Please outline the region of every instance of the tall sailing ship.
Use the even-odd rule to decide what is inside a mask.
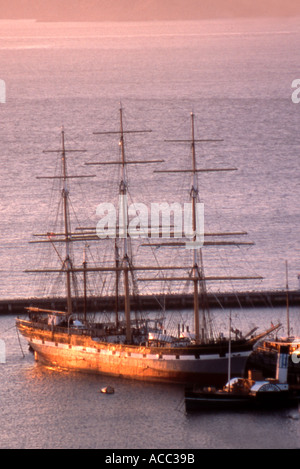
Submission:
[[[255,335],[257,328],[244,335],[240,331],[234,339],[221,333],[213,335],[210,325],[210,315],[205,283],[216,280],[248,280],[260,278],[256,276],[206,276],[204,272],[202,250],[205,245],[225,245],[238,244],[227,240],[229,235],[241,235],[246,233],[204,233],[204,242],[199,244],[197,220],[197,203],[199,199],[198,172],[220,171],[224,169],[197,169],[196,142],[194,128],[194,115],[191,113],[191,138],[185,141],[191,145],[192,162],[190,170],[159,170],[155,172],[189,172],[193,180],[190,194],[192,236],[188,241],[193,243],[191,266],[176,266],[133,265],[128,225],[127,181],[127,164],[156,164],[159,160],[128,161],[125,155],[125,134],[139,131],[123,130],[123,112],[120,108],[120,129],[116,132],[98,132],[119,134],[120,161],[98,162],[85,164],[117,164],[120,169],[119,198],[122,202],[118,219],[121,226],[117,227],[109,265],[88,266],[86,258],[81,266],[75,266],[71,258],[71,244],[75,242],[104,242],[97,234],[96,229],[86,228],[72,232],[69,210],[69,181],[73,176],[67,173],[67,151],[74,151],[65,149],[65,135],[63,129],[61,136],[61,174],[62,188],[61,192],[64,226],[63,233],[40,234],[42,242],[50,242],[56,252],[56,243],[65,243],[64,258],[59,253],[60,269],[40,269],[35,272],[63,273],[66,280],[66,311],[61,311],[32,307],[28,308],[28,319],[17,318],[16,323],[18,329],[27,340],[37,360],[43,364],[80,371],[105,374],[142,380],[181,383],[195,382],[210,385],[223,385],[227,378],[228,368],[228,351],[229,339],[231,346],[231,370],[234,375],[242,375],[248,358],[257,342],[276,329],[278,325]],[[158,321],[144,314],[139,317],[133,313],[132,303],[137,290],[134,278],[136,274],[146,275],[136,281],[188,282],[192,285],[194,304],[194,330],[170,334],[162,324],[166,315],[172,315],[171,311],[163,311],[163,316]],[[116,309],[113,321],[103,320],[104,314],[100,310],[96,320],[91,318],[87,309],[87,275],[96,272],[106,275],[114,275]],[[80,315],[73,303],[72,278],[75,274],[83,278],[84,292],[84,312]],[[168,245],[179,251],[186,241],[170,240],[166,242],[160,238],[163,226],[159,225],[157,231],[159,241],[156,246]],[[225,241],[206,241],[211,236],[227,236]],[[151,246],[153,241],[147,228],[145,228]],[[133,285],[134,293],[129,290]],[[226,167],[225,171],[234,170]],[[158,271],[164,275],[157,276]]]

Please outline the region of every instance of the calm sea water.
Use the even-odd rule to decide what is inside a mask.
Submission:
[[[132,157],[165,159],[164,168],[189,168],[190,149],[184,145],[165,143],[166,139],[184,139],[190,136],[190,111],[195,113],[197,138],[223,138],[222,144],[197,145],[198,162],[205,167],[238,167],[235,173],[206,174],[199,182],[205,206],[206,230],[247,230],[255,247],[221,250],[220,260],[210,251],[204,251],[207,273],[232,272],[258,274],[265,278],[258,282],[237,284],[238,289],[280,290],[285,287],[285,260],[289,263],[289,288],[298,288],[299,258],[299,107],[291,101],[291,83],[299,74],[300,27],[298,19],[264,20],[106,24],[46,24],[31,22],[0,22],[0,78],[6,81],[7,93],[6,104],[0,104],[1,169],[0,202],[1,237],[0,298],[18,298],[51,294],[23,271],[35,267],[37,246],[30,244],[31,234],[43,231],[41,221],[46,221],[52,182],[37,180],[37,176],[52,175],[57,163],[55,154],[42,151],[60,147],[60,129],[64,124],[67,148],[88,150],[85,154],[70,153],[69,162],[74,174],[97,174],[88,184],[76,182],[71,194],[80,217],[88,226],[95,225],[97,204],[108,200],[117,180],[107,171],[84,166],[85,162],[118,156],[118,142],[97,137],[92,132],[118,129],[119,102],[123,104],[126,129],[151,129],[153,133],[127,139]],[[293,448],[299,446],[299,413],[184,415],[182,387],[156,385],[62,372],[38,366],[21,338],[23,357],[12,317],[1,317],[0,334],[7,344],[7,362],[1,366],[0,394],[1,448],[250,448],[254,447]],[[190,181],[189,176],[154,174],[151,168],[130,168],[130,192],[137,201],[185,201]],[[245,328],[257,323],[263,328],[284,315],[284,311],[271,309],[236,313],[235,320]],[[117,391],[112,397],[99,394],[99,388],[112,383]],[[296,334],[298,309],[293,310],[293,327]],[[233,285],[216,285],[209,289],[233,289]],[[217,320],[226,327],[227,318],[217,314]]]
[[[300,434],[299,412],[297,408],[272,412],[237,412],[186,414],[183,399],[184,388],[179,385],[172,385],[145,383],[117,378],[62,371],[37,364],[28,349],[25,341],[21,338],[19,343],[13,317],[1,317],[1,337],[6,343],[6,363],[0,365],[1,378],[0,391],[1,395],[0,418],[1,429],[0,448],[85,449],[164,449],[183,450],[249,448],[279,448],[292,449],[299,448]],[[100,394],[100,389],[108,384],[116,389],[113,395]],[[261,309],[257,314],[267,315],[268,321],[273,316]]]

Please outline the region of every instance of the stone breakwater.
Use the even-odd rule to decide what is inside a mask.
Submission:
[[[287,293],[284,291],[260,291],[254,292],[225,293],[209,293],[208,296],[209,307],[216,308],[263,307],[273,307],[284,306],[287,302]],[[137,302],[133,297],[131,300],[132,307],[141,310],[159,310],[163,304],[166,310],[177,309],[188,309],[193,307],[193,295],[171,294],[169,295],[150,295],[140,296]],[[66,311],[66,302],[65,298],[23,298],[21,299],[4,299],[0,300],[0,315],[8,315],[6,314],[18,315],[26,313],[26,307],[33,306],[38,306],[45,309],[53,309],[62,311]],[[115,310],[115,297],[95,297],[88,298],[87,303],[87,308],[89,312],[109,312]],[[300,290],[288,292],[288,302],[290,306],[296,306],[300,304]],[[73,298],[73,310],[78,313],[82,312],[84,307],[84,298]],[[121,296],[119,300],[120,309],[122,309],[123,299]]]

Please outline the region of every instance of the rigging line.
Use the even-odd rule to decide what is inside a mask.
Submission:
[[[75,218],[76,222],[79,227],[81,226],[80,224],[80,220],[79,220],[76,212],[74,206],[70,197],[68,197],[68,202],[70,207],[72,211],[73,217]]]
[[[82,139],[79,134],[76,135],[77,139],[76,141],[73,135],[68,132],[67,134],[68,136],[66,140],[67,140],[68,147],[71,143],[75,145],[71,146],[69,147],[71,148],[77,148],[78,143],[78,139],[80,142]],[[67,151],[68,151],[67,147],[66,150]],[[64,128],[64,126],[61,127]],[[79,149],[78,151],[80,151]]]
[[[244,253],[243,256],[242,255],[245,264],[246,264],[248,268],[252,270],[253,268],[253,266],[252,266],[250,261],[249,260],[245,255]],[[237,245],[237,246],[239,249],[241,253],[245,251],[244,250],[245,248],[242,249],[242,246],[241,245]],[[250,248],[249,246],[246,250],[246,253]],[[260,275],[256,273],[256,272],[255,270],[255,275]]]
[[[163,311],[165,307],[164,304],[163,305],[157,295],[159,294],[155,293],[157,294],[152,294],[152,291],[150,287],[150,289],[148,288],[148,290],[152,295],[153,298],[161,308]],[[148,284],[148,287],[149,287],[150,284]],[[147,286],[146,287],[147,289]]]
[[[52,241],[51,236],[49,233],[48,238],[56,253],[58,257],[62,264],[63,266],[64,262],[54,243]]]
[[[96,263],[94,259],[94,255],[92,250],[91,249],[89,244],[87,244],[86,247],[88,251],[89,255],[90,259],[91,257],[92,262]],[[97,288],[96,276],[93,276],[93,288],[94,292]],[[92,287],[91,284],[91,280],[90,282],[91,275],[87,276],[87,279],[89,282],[88,288],[90,292]]]
[[[54,179],[53,179],[52,183],[52,187],[50,193],[50,201],[49,206],[51,207],[54,205],[54,201],[57,196],[57,190],[55,190],[55,185],[56,187],[57,183],[60,185],[60,180],[59,182]],[[60,157],[58,158],[56,158],[56,164],[54,174],[56,175],[61,168],[60,167]],[[49,210],[47,218],[46,226],[49,226],[49,221],[51,214],[51,210]],[[60,172],[59,174],[61,174],[61,170]]]
[[[225,311],[225,309],[223,305],[220,301],[218,297],[217,298],[216,293],[212,292],[212,295],[215,299],[219,305],[220,308],[224,311]]]
[[[56,213],[54,223],[55,227],[58,223],[58,219],[60,214],[61,198],[59,198],[58,207],[56,203]],[[40,276],[38,282],[39,289],[45,287],[47,279],[43,279],[43,281]],[[61,262],[61,258],[59,254],[59,253],[54,245],[51,241],[50,245],[56,252],[56,254],[60,260]],[[42,250],[40,250],[40,259],[45,265],[45,258],[43,254],[42,256]],[[51,214],[49,212],[48,217],[47,225],[50,226],[50,222],[49,222]],[[34,285],[37,286],[36,279],[35,280]],[[51,228],[53,229],[53,222]],[[51,203],[53,204],[53,199]],[[52,199],[52,194],[51,197]]]
[[[25,355],[23,351],[20,339],[18,328],[16,326],[17,335],[19,344],[23,357],[24,359],[25,357]]]
[[[17,326],[14,325],[12,326],[7,329],[3,331],[0,331],[0,335],[4,334],[10,330],[15,328]]]
[[[151,247],[153,257],[154,257],[157,267],[160,268],[160,265],[156,254],[155,251],[154,247]],[[127,193],[129,196],[130,201],[133,203],[133,199],[130,191],[127,190]],[[146,242],[147,240],[150,245],[150,241],[149,238],[146,238]],[[138,252],[140,247],[140,245],[137,250]],[[131,261],[133,257],[132,255],[131,259]],[[165,286],[163,289],[164,290]],[[131,263],[132,265],[132,262]],[[164,273],[163,274],[164,276]]]

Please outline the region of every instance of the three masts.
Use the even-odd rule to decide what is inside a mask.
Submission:
[[[191,169],[186,170],[178,169],[167,169],[154,171],[163,173],[182,172],[189,172],[192,177],[192,184],[190,193],[191,201],[191,223],[192,231],[189,242],[192,253],[192,265],[190,269],[185,266],[167,266],[163,267],[149,266],[134,266],[130,257],[130,237],[128,233],[128,210],[127,199],[128,191],[127,164],[148,164],[162,162],[162,160],[149,160],[131,161],[126,159],[124,137],[126,133],[139,133],[145,131],[124,131],[123,126],[123,112],[121,107],[120,112],[120,130],[116,132],[97,132],[97,134],[118,134],[121,153],[120,161],[85,163],[91,165],[113,164],[120,165],[121,177],[119,185],[119,224],[114,243],[115,264],[105,267],[101,266],[93,267],[88,266],[85,256],[82,267],[75,267],[72,262],[70,254],[70,244],[75,241],[87,242],[92,240],[101,241],[97,235],[96,230],[82,229],[80,233],[73,233],[71,229],[68,204],[69,200],[68,180],[73,177],[94,177],[92,176],[68,176],[66,156],[68,151],[81,151],[79,150],[66,150],[64,129],[61,135],[62,140],[61,144],[62,186],[64,233],[56,233],[56,239],[65,243],[65,257],[61,261],[61,269],[48,269],[43,272],[64,272],[66,277],[66,318],[69,327],[71,319],[75,315],[73,311],[71,278],[73,274],[82,273],[83,277],[85,302],[83,326],[87,329],[86,279],[89,272],[115,273],[115,293],[116,299],[115,332],[121,344],[127,345],[134,344],[140,346],[146,343],[145,333],[141,334],[136,323],[132,328],[130,282],[129,277],[133,276],[135,272],[176,271],[183,271],[190,272],[183,275],[143,278],[142,281],[192,281],[194,302],[194,338],[188,343],[177,340],[163,344],[163,339],[159,343],[161,347],[170,349],[170,357],[176,361],[184,355],[186,362],[189,354],[199,362],[200,355],[208,356],[219,363],[226,357],[226,342],[221,347],[219,338],[212,337],[208,325],[209,308],[206,298],[206,282],[212,280],[258,279],[258,276],[205,276],[204,271],[202,252],[202,246],[211,245],[225,245],[248,244],[253,243],[230,241],[209,241],[210,237],[247,234],[243,232],[227,233],[203,233],[203,226],[199,226],[197,204],[199,200],[198,172],[232,171],[237,168],[228,168],[220,169],[208,168],[198,169],[196,161],[196,142],[208,142],[221,140],[195,140],[194,114],[191,114],[191,138],[184,141],[191,145],[192,155],[192,162]],[[207,368],[203,361],[201,365],[182,362],[177,371],[177,376],[181,373],[183,381],[188,377],[196,377],[197,373],[204,374]],[[271,331],[267,331],[256,338],[249,340],[242,338],[232,349],[236,354],[240,351],[239,361],[242,353],[249,354],[255,341]],[[160,376],[167,380],[172,373],[167,369],[164,373],[162,364],[158,361],[163,359],[160,351],[156,348],[156,358],[151,358],[151,367],[157,367],[158,372],[153,372],[156,378]],[[119,300],[120,288],[119,284],[121,275],[123,276],[123,289],[125,324],[123,330],[119,315],[120,304]],[[31,324],[31,333],[24,325],[20,329],[29,340],[32,334],[37,341],[44,340],[36,337],[38,326],[35,318],[35,324]],[[165,242],[160,240],[154,245],[179,247],[185,245],[184,241],[180,242]],[[51,242],[55,249],[55,242],[47,232],[46,237],[42,242]],[[39,346],[35,347],[42,356],[47,356],[47,350]],[[122,256],[119,255],[118,241],[122,241]],[[105,369],[98,364],[93,366],[100,372]],[[159,226],[157,237],[161,238],[161,231],[164,227]],[[104,333],[101,340],[104,344],[107,339]],[[31,312],[43,312],[32,307]],[[226,362],[222,363],[222,369],[226,370]],[[173,346],[177,349],[177,354],[171,350]],[[150,371],[144,374],[151,379]],[[89,336],[96,336],[90,329]],[[145,321],[141,326],[145,332]],[[133,375],[133,371],[128,371],[129,376]],[[61,339],[68,341],[71,345],[71,339]],[[203,309],[200,320],[200,309]],[[140,367],[137,361],[134,366]],[[121,328],[124,333],[122,340]],[[143,228],[148,232],[148,226]],[[70,337],[70,327],[67,333]],[[145,352],[142,358],[147,358]],[[158,333],[157,329],[151,332]],[[139,338],[133,335],[138,334]],[[219,368],[216,373],[220,372]]]

